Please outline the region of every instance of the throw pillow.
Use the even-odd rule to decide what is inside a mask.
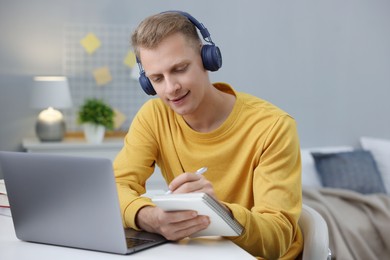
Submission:
[[[347,189],[365,194],[378,193],[386,193],[386,191],[380,174],[372,154],[369,151],[359,150],[349,152],[333,153],[329,154],[317,153],[312,153],[317,170],[319,173],[323,186],[327,187]]]
[[[361,137],[360,141],[363,149],[367,150],[371,152],[376,162],[383,179],[385,187],[388,193],[390,193],[390,140],[381,139],[377,138],[365,137]]]
[[[315,163],[311,153],[313,152],[330,153],[349,151],[353,150],[353,146],[325,146],[321,147],[303,148],[301,150],[302,174],[302,185],[308,187],[317,188],[322,187],[321,181],[318,173],[315,167]]]

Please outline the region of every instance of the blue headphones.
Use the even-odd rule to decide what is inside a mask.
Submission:
[[[162,13],[172,12],[176,12],[188,18],[199,30],[204,40],[210,44],[203,45],[201,50],[201,54],[203,65],[206,70],[213,71],[217,71],[222,65],[222,57],[219,48],[215,45],[211,39],[210,34],[205,26],[189,14],[185,12],[179,11],[168,11]],[[145,72],[140,61],[137,56],[136,60],[140,71],[139,82],[143,90],[149,95],[157,95],[149,79],[146,77]]]

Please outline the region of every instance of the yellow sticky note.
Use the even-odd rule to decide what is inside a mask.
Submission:
[[[108,67],[100,67],[102,68],[98,68],[93,71],[93,74],[97,85],[100,86],[106,85],[108,83],[112,80],[112,77],[110,71]]]
[[[88,54],[92,54],[94,52],[99,48],[101,44],[100,40],[96,37],[96,35],[92,33],[88,33],[83,39],[81,39],[80,43],[84,48]]]
[[[135,66],[136,62],[136,57],[134,52],[133,51],[129,51],[126,56],[123,62],[126,65],[131,68],[133,68]]]
[[[126,120],[126,116],[120,111],[118,109],[114,108],[114,129],[117,129],[121,127]]]

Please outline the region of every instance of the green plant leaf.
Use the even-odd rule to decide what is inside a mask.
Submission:
[[[78,121],[80,124],[87,123],[92,123],[98,125],[102,125],[106,127],[106,129],[112,130],[114,127],[114,116],[115,114],[111,106],[104,102],[103,100],[94,98],[89,98],[91,99],[86,99],[84,103],[80,108],[78,112]]]

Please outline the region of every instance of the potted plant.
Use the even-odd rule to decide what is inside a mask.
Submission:
[[[102,100],[94,98],[89,98],[91,99],[86,99],[84,103],[80,108],[78,112],[78,122],[83,125],[84,130],[84,134],[88,142],[93,143],[101,143],[103,139],[106,129],[111,131],[114,127],[114,117],[115,113],[111,106],[107,104]]]

